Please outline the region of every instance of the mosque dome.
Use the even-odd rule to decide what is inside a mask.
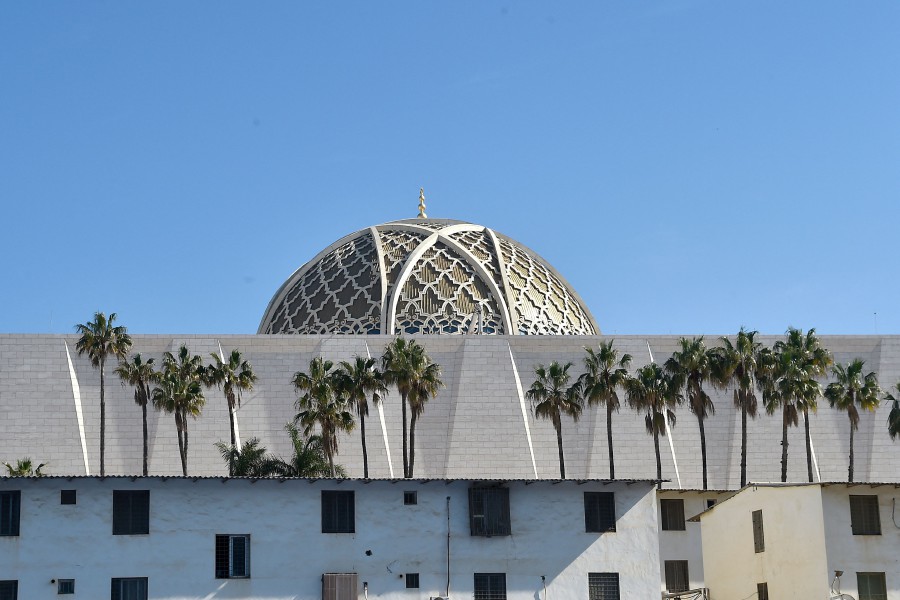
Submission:
[[[383,333],[573,335],[600,333],[591,313],[565,279],[539,255],[514,240],[483,226],[452,220],[423,218],[424,204],[419,218],[396,221],[363,229],[338,240],[292,274],[272,298],[258,329],[259,334],[379,334]]]

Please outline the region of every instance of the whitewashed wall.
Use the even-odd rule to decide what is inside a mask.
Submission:
[[[21,489],[21,536],[0,538],[0,579],[18,579],[20,598],[35,599],[57,597],[52,579],[75,578],[76,598],[108,599],[112,577],[148,577],[151,599],[252,598],[260,600],[320,599],[323,572],[357,572],[360,588],[367,581],[369,598],[419,600],[446,593],[446,497],[451,497],[451,598],[472,598],[474,572],[506,573],[509,599],[534,600],[540,597],[542,574],[547,578],[547,600],[587,597],[588,572],[619,572],[622,598],[657,598],[660,582],[656,503],[652,483],[645,483],[509,482],[512,536],[486,538],[469,536],[468,481],[380,481],[199,479],[56,477],[46,479],[0,479],[0,490]],[[150,535],[112,536],[112,490],[150,489]],[[251,579],[214,579],[214,536],[218,534],[251,534]],[[356,502],[356,534],[321,534],[321,490],[355,490]],[[616,494],[617,532],[601,534],[584,532],[584,491],[612,491]],[[60,505],[60,489],[77,489],[77,505]],[[420,573],[420,589],[406,589],[403,573]],[[418,505],[404,506],[403,491],[418,491]]]

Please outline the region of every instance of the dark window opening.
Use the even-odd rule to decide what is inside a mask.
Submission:
[[[876,495],[850,495],[851,523],[852,535],[881,535],[880,517],[879,513],[878,498]]]
[[[0,600],[17,600],[18,582],[17,580],[5,580],[0,582]]]
[[[857,572],[857,584],[859,596],[859,600],[887,600],[887,591],[885,573],[881,572]]]
[[[757,583],[757,594],[758,600],[769,600],[768,590],[767,586],[767,582]]]
[[[215,578],[245,578],[250,577],[250,535],[215,535]]]
[[[475,536],[505,536],[511,534],[509,500],[509,488],[492,487],[494,488],[479,487],[469,488],[470,535]]]
[[[148,579],[145,577],[132,577],[130,578],[112,578],[111,583],[111,600],[148,600]]]
[[[474,573],[474,600],[506,600],[506,580],[505,573]]]
[[[619,573],[588,573],[589,596],[589,600],[620,600],[619,579]]]
[[[75,579],[59,579],[57,583],[58,591],[57,590],[58,595],[67,594],[75,594]]]
[[[149,490],[113,490],[113,535],[137,535],[149,533],[149,500],[150,494]]]
[[[354,491],[333,491],[323,490],[321,494],[322,510],[322,533],[355,533],[355,502]]]
[[[584,492],[585,527],[586,532],[597,533],[612,532],[616,532],[616,523],[615,502],[614,493],[608,492]]]
[[[419,578],[419,573],[406,573],[405,578],[406,588],[411,589],[420,587]]]
[[[323,591],[322,596],[323,600],[357,600],[358,596],[358,575],[355,573],[325,573],[322,578],[323,586]]]
[[[660,503],[662,522],[662,530],[669,531],[685,531],[684,504],[683,499],[661,499]]]
[[[404,505],[417,505],[417,491],[404,491]]]
[[[760,553],[765,551],[763,520],[762,510],[757,510],[752,512],[752,524],[754,544],[754,549],[755,553]]]
[[[706,501],[706,505],[707,509],[711,508],[717,503],[717,499],[707,499]]]
[[[664,561],[665,573],[665,579],[667,591],[671,593],[683,592],[689,589],[689,580],[688,561],[684,560]]]
[[[76,490],[60,490],[60,505],[76,505]]]
[[[5,491],[0,493],[0,536],[19,536],[19,531],[20,511],[21,495],[20,491]]]

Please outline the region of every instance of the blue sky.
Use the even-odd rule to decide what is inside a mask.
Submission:
[[[157,2],[0,3],[0,252],[0,332],[67,332],[98,310],[116,312],[133,333],[253,333],[272,294],[294,270],[331,242],[361,227],[415,215],[419,187],[425,187],[429,215],[481,223],[521,241],[551,262],[578,290],[606,334],[725,334],[744,326],[773,334],[795,325],[828,334],[900,334],[900,2],[728,2],[674,0],[662,2]]]

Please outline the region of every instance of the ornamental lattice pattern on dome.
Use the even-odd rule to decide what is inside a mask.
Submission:
[[[476,331],[473,321],[477,324],[476,307],[482,311],[482,334],[503,334],[502,319],[496,302],[486,285],[469,264],[442,242],[438,242],[433,246],[428,248],[413,269],[401,288],[395,316],[395,333],[449,334]]]
[[[319,334],[331,333],[370,334],[380,333],[380,321],[381,285],[377,256],[371,235],[365,233],[342,245],[318,261],[290,289],[274,314],[266,333]]]
[[[481,265],[485,268],[499,288],[502,289],[502,281],[493,242],[489,238],[486,232],[482,231],[467,231],[453,234],[450,237],[472,253]]]
[[[520,334],[562,334],[589,335],[595,332],[590,320],[581,305],[551,271],[544,265],[533,259],[528,253],[504,239],[499,239],[500,247],[510,286],[515,297],[507,303],[516,311],[512,316]]]

